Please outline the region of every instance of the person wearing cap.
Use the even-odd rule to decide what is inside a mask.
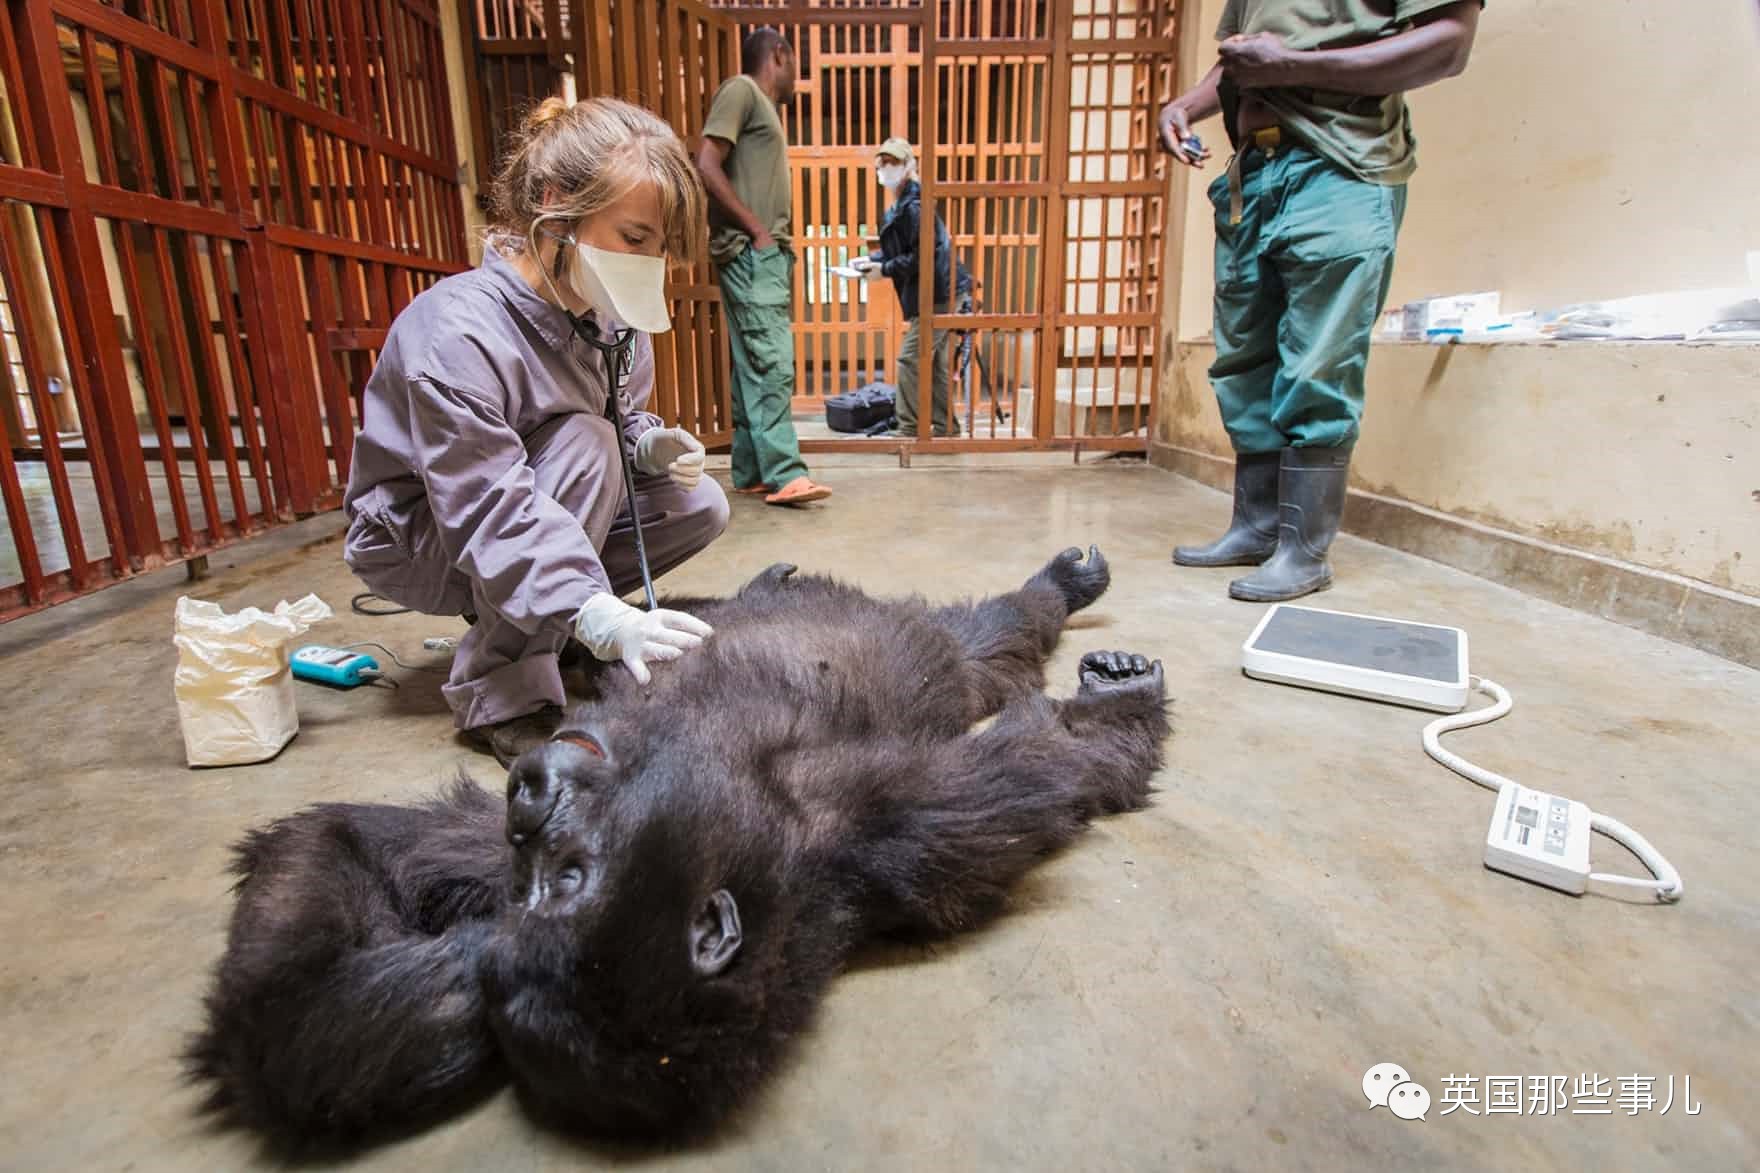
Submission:
[[[1218,25],[1219,61],[1195,86],[1166,105],[1160,115],[1161,145],[1180,162],[1198,168],[1208,156],[1191,127],[1221,112],[1235,156],[1208,191],[1216,214],[1214,330],[1216,357],[1208,373],[1235,453],[1233,521],[1225,533],[1208,544],[1178,546],[1172,560],[1183,567],[1258,566],[1229,584],[1230,597],[1259,603],[1292,599],[1332,584],[1326,555],[1342,520],[1350,458],[1362,413],[1372,330],[1387,296],[1416,148],[1403,92],[1453,76],[1464,70],[1474,37],[1481,0],[1228,0]]]
[[[724,81],[711,100],[695,162],[710,198],[710,250],[727,318],[731,354],[732,476],[735,493],[763,496],[766,504],[796,506],[830,497],[831,489],[810,479],[792,419],[795,355],[792,315],[791,188],[787,139],[779,111],[794,95],[798,65],[791,45],[775,28],[757,28],[742,42],[742,72]]]
[[[851,262],[871,280],[884,276],[892,280],[902,312],[909,323],[899,351],[896,404],[898,432],[910,435],[918,431],[919,337],[919,237],[921,197],[913,150],[907,140],[894,136],[881,145],[874,160],[878,181],[895,198],[882,219],[879,251]],[[959,435],[958,422],[949,409],[949,329],[933,330],[932,353],[933,365],[931,419],[932,434],[938,437]],[[952,279],[952,242],[944,223],[937,215],[935,223],[934,286],[936,314],[949,314]]]

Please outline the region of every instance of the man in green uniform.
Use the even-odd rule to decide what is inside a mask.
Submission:
[[[1415,142],[1402,92],[1460,74],[1471,48],[1482,0],[1228,0],[1218,29],[1219,61],[1199,83],[1161,110],[1162,145],[1182,162],[1197,167],[1209,156],[1190,128],[1221,111],[1236,155],[1208,192],[1216,212],[1213,388],[1236,454],[1233,522],[1209,545],[1176,547],[1173,561],[1186,566],[1258,565],[1258,570],[1229,584],[1230,596],[1251,601],[1288,600],[1331,585],[1326,555],[1342,517],[1350,452],[1358,435],[1371,333],[1387,296],[1408,178],[1415,170]]]
[[[793,259],[790,249],[791,191],[786,138],[778,108],[793,96],[797,77],[795,56],[789,43],[774,29],[758,28],[742,44],[742,73],[726,80],[714,94],[696,161],[710,197],[710,256],[715,263],[731,339],[733,438],[732,469],[735,492],[764,494],[767,504],[796,505],[828,497],[832,490],[809,479],[791,417],[794,382],[794,341],[790,309]]]

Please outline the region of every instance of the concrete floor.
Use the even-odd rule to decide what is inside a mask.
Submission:
[[[873,950],[837,983],[793,1064],[717,1145],[653,1158],[653,1165],[723,1168],[1411,1168],[1730,1169],[1760,1166],[1752,1099],[1760,1065],[1760,917],[1756,916],[1760,674],[1348,537],[1335,550],[1340,582],[1324,605],[1456,622],[1470,631],[1476,669],[1515,691],[1514,715],[1451,741],[1481,763],[1605,809],[1647,833],[1683,871],[1689,895],[1675,908],[1571,898],[1485,871],[1479,858],[1491,797],[1423,757],[1420,713],[1251,681],[1237,671],[1238,647],[1261,610],[1225,599],[1226,571],[1174,570],[1166,549],[1223,522],[1225,497],[1141,464],[960,463],[901,472],[852,459],[815,465],[839,492],[829,506],[795,514],[739,499],[727,538],[668,581],[676,590],[721,591],[780,557],[838,573],[880,593],[920,587],[938,596],[1011,588],[1064,544],[1099,542],[1114,566],[1113,591],[1071,630],[1053,665],[1054,688],[1067,692],[1082,650],[1121,646],[1163,657],[1178,707],[1168,766],[1150,810],[1106,821],[1023,885],[1012,913],[987,931],[931,948]],[[0,628],[0,671],[10,686],[0,739],[5,801],[0,826],[0,1163],[7,1169],[237,1169],[257,1162],[255,1144],[197,1121],[174,1063],[229,917],[225,849],[244,829],[318,799],[403,800],[424,794],[460,761],[489,785],[497,771],[453,742],[434,676],[405,672],[402,691],[301,689],[303,732],[274,764],[199,773],[185,769],[171,690],[173,582],[137,583]],[[313,633],[328,643],[376,638],[421,661],[420,637],[457,629],[455,621],[351,616],[334,518],[220,555],[200,593],[232,608],[316,591],[344,613]],[[386,1169],[563,1169],[611,1159],[531,1126],[505,1093],[462,1119],[359,1160]],[[1446,1075],[1649,1076],[1678,1090],[1669,1115],[1442,1116]],[[1427,1122],[1366,1110],[1361,1074],[1376,1061],[1404,1063],[1435,1101]],[[1632,866],[1600,839],[1597,866]],[[1683,1076],[1700,1113],[1684,1114]]]

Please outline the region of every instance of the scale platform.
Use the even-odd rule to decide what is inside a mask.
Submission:
[[[1459,712],[1467,706],[1470,690],[1467,635],[1459,628],[1282,604],[1271,606],[1242,647],[1242,670],[1251,677],[1441,712]]]

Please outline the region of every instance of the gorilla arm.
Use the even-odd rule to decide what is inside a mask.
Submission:
[[[1035,694],[1013,701],[982,731],[940,742],[872,742],[825,752],[838,754],[846,792],[841,802],[853,824],[836,838],[837,867],[853,878],[867,912],[869,932],[951,933],[972,928],[998,911],[1010,886],[1046,854],[1070,842],[1095,815],[1137,809],[1147,803],[1150,778],[1162,763],[1162,743],[1169,729],[1161,667],[1125,653],[1092,653],[1082,659],[1082,691],[1063,702]],[[815,769],[808,754],[794,768]]]
[[[207,1107],[290,1144],[350,1140],[442,1113],[490,1083],[499,1069],[480,990],[478,963],[503,897],[506,864],[501,801],[463,778],[438,801],[420,808],[330,804],[301,812],[247,838],[234,866],[241,875],[228,949],[206,1002],[206,1024],[185,1055],[190,1077],[210,1085]]]

